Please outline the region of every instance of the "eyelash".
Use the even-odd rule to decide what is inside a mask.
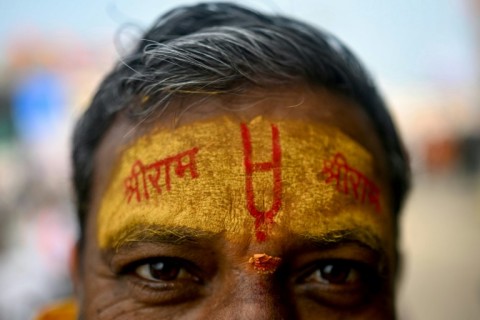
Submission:
[[[186,260],[180,258],[168,257],[157,257],[151,258],[136,261],[127,265],[121,269],[120,274],[123,275],[131,275],[135,274],[138,269],[143,266],[153,265],[163,263],[169,266],[173,265],[173,267],[186,271],[194,276],[196,272],[197,267],[190,262]],[[174,281],[177,279],[165,280],[160,280],[162,279],[157,280],[153,279],[151,280],[145,279],[146,281],[159,282],[169,282]],[[141,278],[143,277],[136,275]]]
[[[129,264],[122,268],[118,274],[121,277],[126,281],[132,293],[138,299],[146,303],[165,304],[173,304],[193,299],[201,292],[199,285],[203,284],[198,274],[198,269],[195,265],[188,261],[180,258],[166,257],[157,257],[136,261]],[[159,263],[172,264],[192,276],[192,279],[184,278],[180,279],[176,276],[169,280],[161,280],[149,279],[138,274],[138,269],[150,265]]]
[[[358,274],[359,281],[372,280],[376,280],[380,277],[378,273],[375,268],[366,263],[352,260],[338,259],[331,259],[327,260],[316,261],[307,266],[301,274],[297,282],[301,282],[301,281],[306,279],[313,275],[314,273],[320,271],[322,274],[326,267],[331,266],[334,268],[341,268],[349,270],[349,277],[351,272],[357,272]],[[332,284],[341,286],[343,284],[334,284],[333,281],[325,281],[324,284]],[[350,281],[345,281],[346,284]]]
[[[184,264],[176,260],[168,259],[161,259],[152,261],[137,265],[134,272],[140,277],[144,279],[156,282],[156,281],[161,282],[161,281],[168,282],[174,281],[180,279],[185,279],[189,278],[192,280],[198,281],[198,277],[194,276],[188,269]],[[158,273],[158,275],[154,276],[154,273]],[[155,270],[157,266],[159,270]],[[163,268],[164,270],[160,270]]]

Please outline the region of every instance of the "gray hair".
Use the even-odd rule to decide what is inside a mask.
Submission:
[[[274,25],[254,25],[250,27],[230,25],[209,27],[181,37],[172,37],[160,41],[148,38],[140,40],[142,51],[127,58],[122,62],[134,72],[124,79],[124,87],[137,87],[136,96],[155,97],[154,104],[131,105],[135,115],[144,116],[157,115],[167,108],[171,100],[182,95],[200,94],[205,95],[232,94],[240,94],[249,87],[270,88],[295,83],[316,83],[347,92],[352,90],[348,82],[360,77],[367,85],[372,83],[359,63],[350,63],[349,68],[345,68],[346,62],[354,62],[349,51],[334,37],[323,31],[320,38],[318,31],[299,23],[291,26],[291,30]],[[344,83],[330,83],[337,74],[343,75]],[[137,70],[132,62],[140,58],[142,62],[142,68]],[[321,41],[321,46],[311,46],[316,42]],[[326,62],[322,55],[330,58]],[[312,69],[308,68],[311,63]]]

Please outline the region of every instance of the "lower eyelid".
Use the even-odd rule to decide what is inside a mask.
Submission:
[[[139,267],[135,268],[134,273],[141,278],[142,278],[149,281],[156,282],[172,282],[176,281],[187,280],[188,279],[197,282],[201,281],[199,280],[201,279],[190,272],[185,269],[187,268],[180,267],[179,270],[178,275],[174,278],[176,279],[168,280],[156,279],[149,275],[150,270],[148,270],[150,266],[149,267],[149,263],[138,266]]]
[[[374,280],[370,281],[368,276],[359,275],[359,281],[354,283],[342,283],[338,284],[325,282],[312,282],[298,281],[295,285],[295,293],[298,297],[302,297],[316,302],[321,305],[329,306],[336,309],[341,308],[354,308],[369,302],[375,295],[379,293],[378,288],[379,288],[378,283],[381,281]],[[311,271],[315,273],[320,271]],[[301,279],[305,279],[304,275]]]
[[[150,304],[160,305],[164,304],[165,305],[176,304],[194,300],[201,296],[203,292],[202,286],[198,283],[192,282],[187,283],[180,281],[165,282],[161,281],[153,281],[145,280],[133,275],[127,275],[125,278],[128,289],[128,295],[140,302]]]
[[[155,281],[147,280],[136,276],[132,276],[127,279],[137,290],[139,288],[143,290],[165,291],[177,289],[178,285],[172,282],[162,281]]]

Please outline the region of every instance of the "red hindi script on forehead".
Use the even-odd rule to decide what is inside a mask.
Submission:
[[[376,184],[362,173],[349,165],[345,156],[337,152],[331,160],[324,160],[324,164],[322,172],[326,177],[325,182],[328,183],[335,183],[337,190],[347,195],[351,195],[357,201],[361,203],[367,203],[373,206],[377,212],[381,212],[380,199],[380,190]]]
[[[163,170],[163,184],[167,192],[171,190],[171,169],[174,165],[174,172],[177,177],[183,178],[188,170],[192,179],[198,178],[199,174],[198,175],[195,158],[200,148],[195,147],[191,149],[149,164],[144,165],[140,160],[135,161],[132,166],[130,176],[124,179],[125,196],[127,203],[131,202],[133,197],[138,202],[149,199],[151,195],[149,186],[153,187],[157,194],[162,194],[162,188],[161,179]]]

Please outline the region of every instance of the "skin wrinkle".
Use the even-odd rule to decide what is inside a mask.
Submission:
[[[225,200],[225,190],[241,191],[244,187],[241,146],[226,146],[225,142],[235,143],[233,139],[239,132],[236,124],[227,118],[218,118],[210,121],[177,128],[173,134],[161,130],[139,139],[123,152],[121,161],[102,203],[99,216],[99,239],[101,247],[121,245],[119,238],[126,238],[118,232],[139,224],[164,223],[166,227],[186,226],[205,231],[216,232],[226,231],[228,235],[245,233],[244,226],[251,230],[254,219],[244,210],[245,200],[237,199],[234,205]],[[292,121],[278,121],[282,137],[282,147],[285,153],[282,165],[283,181],[286,181],[282,209],[274,219],[276,226],[305,234],[318,235],[330,229],[341,229],[345,223],[367,226],[375,232],[382,234],[380,224],[381,216],[371,210],[367,203],[360,205],[355,203],[351,196],[340,193],[336,190],[334,184],[327,184],[306,172],[298,171],[297,166],[303,170],[315,167],[314,172],[319,172],[323,160],[329,159],[333,153],[338,151],[347,152],[349,164],[368,175],[373,173],[370,156],[364,150],[335,129],[328,126],[309,125]],[[132,176],[131,165],[139,156],[145,166],[153,161],[160,159],[174,150],[181,151],[197,145],[201,146],[195,160],[199,173],[199,179],[191,179],[188,172],[183,178],[175,177],[174,168],[175,164],[171,165],[171,192],[163,186],[161,194],[156,194],[156,190],[150,186],[147,174],[142,171],[140,175]],[[269,123],[258,117],[249,122],[252,132],[253,162],[269,161],[271,146],[269,133],[266,129]],[[258,210],[267,210],[271,203],[271,180],[270,173],[254,173],[254,201]],[[125,201],[124,179],[130,176],[135,178],[137,200],[130,198],[130,204]],[[168,151],[152,149],[150,145],[158,140],[170,140]],[[297,151],[312,149],[324,154],[320,159],[307,158]],[[301,188],[305,178],[323,192],[316,191],[315,201],[312,197],[312,190]],[[323,222],[318,221],[311,215],[321,206]],[[208,202],[198,202],[190,207],[190,199],[200,199],[207,198]],[[144,191],[151,195],[151,199],[140,199]],[[189,212],[191,207],[195,208],[194,220]],[[143,190],[142,178],[150,188]],[[296,219],[284,219],[295,212]],[[217,132],[208,137],[201,132]],[[227,140],[218,141],[218,137],[228,137]],[[310,145],[311,141],[317,141],[317,145]],[[331,149],[330,144],[341,149]],[[159,168],[162,175],[165,168]],[[222,216],[222,211],[230,212]],[[267,146],[262,149],[257,146]]]

